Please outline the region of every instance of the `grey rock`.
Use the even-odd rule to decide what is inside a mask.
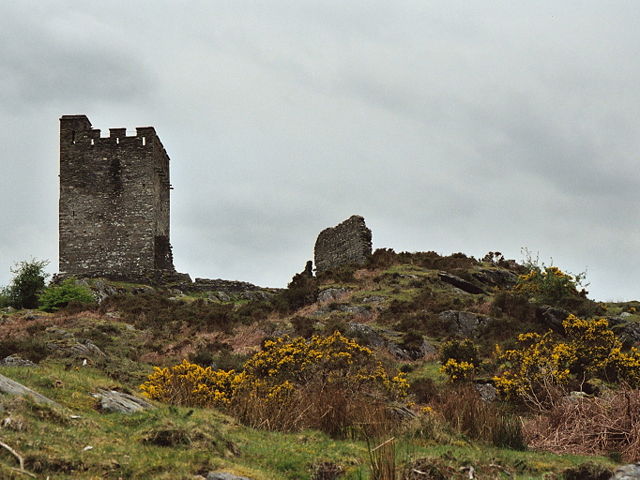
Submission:
[[[109,285],[105,280],[101,279],[96,279],[92,282],[90,282],[84,279],[76,281],[79,284],[85,286],[91,289],[97,302],[101,303],[107,298],[116,294],[121,293],[119,290],[112,285]]]
[[[636,463],[634,464],[629,464],[618,467],[611,478],[611,480],[640,480],[640,463]]]
[[[88,340],[73,341],[69,341],[69,339],[63,339],[63,340],[47,343],[47,348],[53,352],[58,357],[79,357],[89,359],[94,359],[102,357],[106,357],[106,354],[100,350],[101,349]]]
[[[35,363],[27,359],[24,359],[17,354],[13,354],[6,357],[0,361],[0,365],[4,366],[23,367],[35,366]]]
[[[497,287],[506,288],[510,287],[516,284],[518,276],[509,270],[501,269],[496,269],[486,268],[473,273],[472,276],[482,283]]]
[[[621,314],[620,312],[620,317],[625,318],[631,317],[633,315],[629,312],[622,312]]]
[[[468,281],[454,275],[443,272],[439,272],[438,275],[439,279],[445,283],[452,285],[461,290],[467,293],[474,294],[485,294],[486,292],[481,288]]]
[[[106,354],[100,350],[101,349],[91,342],[87,340],[84,340],[71,345],[68,349],[69,354],[73,356],[90,358],[101,357],[106,357]]]
[[[241,298],[253,301],[262,301],[270,299],[274,295],[262,290],[255,290],[253,291],[249,290],[241,293],[240,296]]]
[[[385,301],[386,299],[387,298],[383,296],[373,295],[372,296],[368,296],[363,298],[361,301],[363,303],[379,303]]]
[[[425,338],[421,346],[420,351],[422,357],[435,354],[439,351],[438,350],[430,341]]]
[[[369,306],[364,306],[345,304],[341,304],[331,303],[324,307],[320,308],[311,314],[313,316],[320,316],[328,314],[332,312],[341,312],[350,314],[356,316],[369,317],[373,314]]]
[[[344,296],[348,291],[347,289],[343,288],[330,288],[323,290],[318,293],[317,301],[322,303],[329,302],[333,302],[338,300]]]
[[[72,333],[58,327],[52,326],[53,327],[49,327],[44,331],[47,333],[51,335],[52,337],[60,339],[68,339],[73,338],[73,334]]]
[[[488,316],[470,312],[462,311],[449,310],[440,313],[438,316],[442,322],[446,322],[450,333],[466,337],[477,337],[485,326],[489,324],[493,319]]]
[[[131,414],[142,410],[155,408],[154,406],[142,398],[121,392],[110,390],[98,390],[98,392],[91,395],[99,400],[99,407],[101,411],[127,414]]]
[[[15,381],[5,376],[0,375],[0,393],[11,395],[28,396],[37,402],[51,405],[60,406],[59,404],[48,398]]]
[[[569,316],[569,312],[561,308],[545,305],[538,308],[536,312],[536,316],[537,320],[553,330],[557,332],[564,332],[563,321]]]
[[[252,480],[247,477],[243,477],[224,472],[209,472],[206,478],[206,480]]]
[[[497,398],[497,391],[495,387],[490,383],[478,383],[473,386],[480,396],[481,399],[486,402],[494,402]]]
[[[415,351],[406,349],[400,346],[401,337],[398,333],[387,330],[376,330],[365,324],[354,322],[349,322],[347,334],[354,337],[362,339],[363,343],[378,348],[384,348],[397,358],[401,360],[416,360],[430,354],[436,353],[437,349],[426,339],[424,339],[420,349]]]
[[[216,292],[215,293],[215,297],[217,297],[217,299],[223,302],[227,302],[231,301],[231,297],[226,293],[222,291],[218,291]]]
[[[354,336],[363,339],[364,343],[365,343],[374,347],[382,347],[386,346],[387,342],[378,332],[368,325],[360,323],[354,322],[349,322],[347,325],[348,329],[347,333],[351,336]]]
[[[613,323],[610,321],[611,328],[617,335],[623,343],[627,346],[632,346],[640,343],[640,323],[632,321],[624,321],[624,320],[617,323]]]

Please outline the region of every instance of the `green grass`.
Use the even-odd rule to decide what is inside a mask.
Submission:
[[[101,413],[95,409],[96,400],[89,394],[99,388],[123,387],[94,368],[65,368],[62,364],[48,363],[39,367],[2,367],[0,372],[34,389],[61,404],[62,408],[39,405],[27,399],[1,396],[2,417],[16,419],[22,428],[2,430],[2,440],[17,449],[25,458],[28,469],[43,478],[58,479],[160,479],[185,480],[212,470],[223,470],[258,480],[289,480],[310,478],[312,464],[328,460],[341,465],[346,469],[344,480],[366,480],[368,476],[368,457],[365,443],[359,440],[337,440],[315,431],[284,433],[261,431],[239,425],[235,420],[214,410],[160,406],[156,409],[129,415]],[[430,457],[456,467],[471,463],[479,468],[490,463],[497,463],[513,473],[515,479],[539,479],[544,472],[557,472],[564,468],[588,461],[585,457],[505,450],[459,441],[452,445],[435,445],[430,438],[400,437],[397,448],[398,463],[417,458]],[[16,465],[16,460],[5,451],[0,451],[0,477],[10,478],[7,468]],[[411,373],[439,377],[436,363],[428,363]],[[176,443],[164,447],[148,441],[162,434]],[[607,459],[595,459],[607,463]]]

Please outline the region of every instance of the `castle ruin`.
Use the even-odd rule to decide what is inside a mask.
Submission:
[[[153,127],[138,127],[134,136],[126,136],[126,128],[110,128],[108,138],[101,137],[99,129],[94,129],[86,115],[64,115],[60,119],[59,276],[98,277],[137,282],[162,283],[184,279],[185,275],[175,273],[169,234],[169,199],[171,187],[169,179],[169,158]]]
[[[314,258],[317,274],[343,266],[354,265],[364,265],[372,253],[372,237],[371,230],[366,226],[364,218],[354,214],[348,219],[334,227],[325,229],[318,234],[314,249]]]

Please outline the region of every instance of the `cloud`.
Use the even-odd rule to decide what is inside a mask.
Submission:
[[[460,251],[479,256],[493,249],[517,258],[526,246],[572,271],[593,271],[592,292],[598,297],[639,297],[632,274],[639,267],[636,252],[640,247],[633,205],[637,204],[637,170],[640,62],[635,52],[640,32],[634,25],[640,6],[629,2],[535,3],[453,1],[442,4],[417,1],[385,2],[195,2],[139,1],[135,7],[113,0],[100,7],[70,2],[6,2],[0,8],[0,137],[4,175],[0,178],[1,224],[13,226],[0,234],[0,285],[7,280],[8,265],[32,253],[56,259],[57,118],[64,113],[87,113],[97,128],[155,125],[172,160],[172,239],[177,267],[198,276],[224,277],[282,286],[311,256],[316,234],[355,213],[364,215],[373,230],[374,245],[406,250]]]

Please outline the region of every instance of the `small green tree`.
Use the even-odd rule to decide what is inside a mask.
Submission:
[[[10,269],[14,276],[10,285],[4,289],[3,293],[8,299],[9,305],[17,309],[26,308],[38,308],[38,295],[45,287],[45,281],[49,274],[45,273],[44,268],[49,264],[48,260],[33,260],[20,262]]]
[[[91,303],[95,300],[93,295],[90,289],[84,286],[76,284],[75,279],[69,278],[64,280],[59,284],[55,285],[51,285],[44,290],[38,297],[41,310],[51,312],[56,311],[67,306],[70,302]]]

